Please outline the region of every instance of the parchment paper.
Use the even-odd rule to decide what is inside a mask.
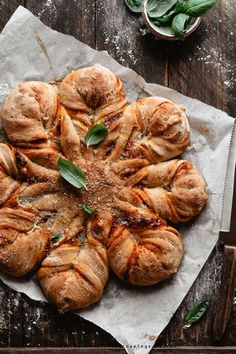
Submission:
[[[3,103],[11,88],[15,87],[21,80],[41,80],[45,81],[61,78],[74,69],[96,63],[100,63],[109,68],[119,76],[124,83],[129,103],[139,97],[150,95],[157,95],[169,98],[186,106],[191,128],[191,145],[184,154],[184,158],[188,159],[196,165],[202,173],[208,185],[209,199],[207,206],[199,217],[192,223],[181,228],[184,242],[185,253],[181,268],[176,277],[170,281],[158,286],[139,290],[130,288],[115,278],[111,278],[106,288],[102,300],[96,305],[77,313],[82,317],[98,325],[114,336],[126,349],[128,353],[146,354],[150,351],[160,333],[166,326],[187,293],[217,242],[220,226],[224,187],[230,143],[234,119],[222,112],[196,100],[184,96],[173,90],[154,84],[148,84],[139,76],[135,72],[120,65],[105,52],[96,51],[72,37],[53,31],[43,24],[27,10],[20,6],[14,14],[0,35],[0,104]],[[12,288],[28,295],[32,299],[46,301],[36,281],[23,279],[15,280],[1,273],[0,278]],[[230,182],[233,186],[233,174]]]

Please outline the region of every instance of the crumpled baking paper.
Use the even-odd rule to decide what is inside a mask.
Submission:
[[[104,51],[100,52],[92,49],[74,38],[54,31],[43,24],[27,10],[20,6],[0,34],[0,105],[4,102],[10,90],[23,80],[38,80],[47,81],[62,78],[73,70],[96,63],[100,63],[110,69],[121,78],[124,83],[129,103],[140,97],[155,95],[166,97],[186,106],[191,128],[191,144],[183,156],[195,164],[202,173],[207,183],[209,195],[209,200],[205,209],[193,222],[185,225],[180,230],[183,236],[185,253],[183,261],[179,272],[173,279],[162,284],[145,289],[131,288],[114,277],[110,279],[103,297],[99,303],[87,309],[77,312],[77,314],[94,323],[113,335],[125,348],[128,354],[145,354],[149,352],[161,332],[167,325],[189,290],[209,256],[217,241],[219,235],[225,180],[234,120],[225,113],[196,100],[186,97],[175,91],[155,84],[148,84],[133,71],[121,65],[117,62]],[[0,272],[0,278],[13,289],[26,294],[32,299],[46,301],[38,285],[34,280],[13,279]],[[231,172],[231,180],[229,185],[233,186],[233,175]]]

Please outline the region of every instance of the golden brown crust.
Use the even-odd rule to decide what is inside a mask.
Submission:
[[[184,160],[162,161],[172,158],[185,150],[189,142],[189,125],[183,108],[164,98],[150,97],[137,101],[126,107],[126,100],[121,81],[109,70],[97,64],[71,73],[61,82],[58,94],[52,86],[41,82],[23,82],[10,94],[2,109],[3,126],[12,145],[0,144],[0,268],[13,276],[21,276],[31,271],[42,261],[38,274],[38,278],[45,294],[62,312],[86,307],[100,300],[108,277],[108,258],[112,269],[121,279],[138,286],[155,284],[174,275],[178,269],[183,255],[182,242],[179,233],[162,219],[178,222],[189,220],[201,211],[207,199],[206,187],[203,179],[193,165]],[[61,178],[57,165],[58,157],[64,157],[82,169],[86,176],[87,189],[77,190]],[[94,124],[106,124],[109,134],[99,145],[87,148],[83,138]],[[84,205],[95,209],[91,216],[85,212]]]
[[[140,170],[128,180],[128,184],[134,186],[138,184],[141,188],[141,190],[136,188],[133,190],[134,194],[138,194],[143,202],[148,205],[161,217],[176,223],[188,221],[201,212],[207,202],[208,196],[205,183],[201,175],[195,167],[190,162],[183,160],[172,160],[167,162],[163,162],[156,165],[147,166]]]
[[[0,211],[0,268],[9,274],[13,275],[16,277],[20,277],[30,272],[37,266],[45,255],[45,251],[48,240],[48,232],[34,229],[35,215],[29,212],[7,208],[2,208]]]
[[[117,97],[121,95],[124,99],[124,95],[121,81],[109,70],[99,64],[96,64],[87,68],[83,68],[73,72],[64,78],[60,86],[60,90],[59,94],[62,104],[67,108],[75,110],[83,110],[85,105],[91,108],[97,108],[109,102],[113,103]]]
[[[123,280],[127,281],[131,284],[137,286],[152,285],[171,277],[178,271],[183,254],[182,243],[180,235],[175,229],[165,225],[153,228],[147,224],[145,227],[137,227],[130,228],[125,225],[120,225],[113,228],[109,241],[108,253],[109,263],[113,271]]]
[[[109,70],[98,64],[96,64],[90,67],[79,69],[65,77],[60,86],[59,95],[62,105],[68,109],[90,114],[90,120],[94,118],[95,123],[104,123],[106,119],[110,119],[116,115],[120,114],[123,110],[126,102],[122,82]]]
[[[172,101],[159,97],[148,97],[135,102],[128,106],[124,112],[121,123],[120,132],[120,137],[112,154],[111,159],[115,160],[122,155],[125,157],[143,157],[154,163],[161,161],[168,160],[180,154],[185,150],[189,143],[190,134],[188,121],[186,117],[183,106],[178,106]]]
[[[10,147],[5,144],[0,144],[0,206],[2,206],[12,195],[15,191],[19,188],[20,184],[16,179],[17,175],[18,175],[18,171],[15,159],[15,156]]]
[[[71,244],[64,244],[53,250],[47,258],[45,258],[38,273],[38,277],[43,290],[48,298],[57,305],[61,312],[63,312],[74,309],[78,309],[86,307],[93,303],[98,301],[102,296],[104,287],[108,279],[108,264],[106,250],[100,243],[94,239],[86,240],[84,244],[78,240]]]
[[[47,83],[34,81],[21,82],[18,87],[11,92],[6,101],[2,109],[2,123],[10,142],[18,146],[31,147],[47,146],[48,130],[51,126],[57,110],[57,94],[53,87]]]

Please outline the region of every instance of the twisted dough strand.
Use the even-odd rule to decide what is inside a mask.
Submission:
[[[160,97],[149,97],[135,102],[128,106],[124,111],[121,123],[120,136],[115,148],[111,156],[112,161],[118,159],[122,154],[134,157],[142,156],[151,162],[154,163],[172,158],[183,152],[189,144],[189,125],[183,107],[177,105],[171,101]]]
[[[183,160],[170,160],[172,161],[163,162],[156,165],[152,165],[145,167],[129,178],[127,184],[133,186],[139,184],[142,189],[135,188],[133,192],[139,195],[140,199],[151,208],[155,211],[155,213],[164,219],[169,220],[176,223],[188,221],[201,212],[206,202],[208,197],[204,180],[198,171],[190,162]]]
[[[165,225],[153,228],[147,225],[143,227],[136,225],[136,227],[130,228],[125,225],[120,225],[113,228],[109,239],[108,254],[109,262],[112,269],[121,279],[129,282],[130,284],[139,286],[155,284],[163,280],[171,277],[177,272],[183,255],[182,244],[180,235],[175,229]]]

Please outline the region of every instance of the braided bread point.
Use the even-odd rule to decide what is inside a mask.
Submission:
[[[164,219],[169,220],[176,223],[188,221],[201,212],[207,202],[208,196],[204,179],[199,172],[190,162],[183,160],[173,160],[153,165],[147,166],[140,170],[128,180],[128,184],[133,186],[138,184],[143,188],[134,188],[133,192],[158,215]]]
[[[96,124],[103,123],[113,117],[120,114],[124,109],[126,101],[122,83],[118,77],[108,69],[98,64],[96,64],[90,67],[83,68],[73,72],[64,78],[60,86],[59,95],[62,105],[68,109],[78,111],[81,113],[77,116],[77,120],[81,121],[86,126],[92,119]],[[89,119],[86,119],[83,113],[86,113],[90,115]]]
[[[15,277],[20,277],[32,271],[41,261],[45,254],[46,247],[48,240],[49,233],[45,230],[45,231],[34,229],[35,214],[20,209],[2,208],[0,211],[0,269]]]
[[[184,108],[167,99],[159,97],[149,97],[137,101],[128,106],[125,110],[123,114],[120,131],[120,137],[111,156],[111,160],[116,160],[122,155],[126,158],[143,157],[154,163],[172,158],[180,154],[185,150],[189,143],[190,132],[189,131],[189,124],[185,114]]]
[[[145,226],[133,225],[130,227],[126,225],[118,225],[113,227],[108,243],[108,257],[110,266],[116,275],[121,279],[133,285],[140,286],[154,285],[173,276],[177,271],[180,265],[183,254],[182,243],[180,234],[174,228],[167,226],[164,222],[160,222],[159,226],[155,224],[146,224]]]
[[[15,159],[15,156],[11,148],[7,145],[2,143],[1,145],[0,143],[0,206],[10,198],[12,194],[16,191],[20,184],[16,179],[17,175],[18,175],[18,171]]]
[[[60,312],[78,309],[86,307],[98,301],[102,296],[104,287],[108,279],[108,261],[105,247],[93,237],[85,237],[83,234],[84,239],[79,239],[80,235],[70,243],[66,243],[53,250],[48,257],[44,259],[38,272],[38,276],[40,284],[47,298],[57,305]]]
[[[18,87],[11,91],[11,92],[4,104],[1,113],[3,126],[7,134],[9,141],[17,146],[38,148],[39,147],[46,147],[48,144],[48,131],[52,125],[57,109],[57,93],[53,86],[43,82],[33,81],[27,81],[19,83]]]

